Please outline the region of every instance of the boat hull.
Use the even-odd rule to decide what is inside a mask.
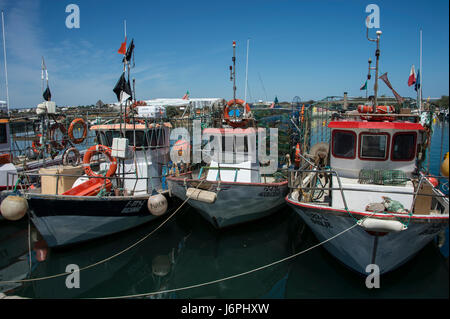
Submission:
[[[128,197],[106,197],[100,198],[94,197],[41,195],[29,194],[28,199],[29,209],[31,220],[47,243],[49,247],[54,247],[70,245],[117,233],[143,224],[159,218],[149,213],[147,206],[148,195],[144,196]],[[173,210],[175,205],[173,200],[168,199],[168,209],[166,214]]]
[[[411,218],[407,229],[399,232],[370,232],[361,227],[357,226],[324,244],[325,249],[349,268],[367,276],[370,271],[366,272],[367,266],[373,264],[378,266],[381,274],[394,270],[412,258],[437,235],[448,226],[448,215],[442,216],[429,216],[429,218]],[[286,201],[295,210],[314,233],[319,242],[324,241],[353,226],[356,221],[351,215],[344,211],[327,207],[319,207],[297,202],[287,196]],[[356,219],[371,216],[367,213],[350,212]],[[407,217],[403,220],[407,222]]]
[[[205,190],[217,193],[217,197],[214,203],[207,203],[192,199],[189,199],[189,204],[193,207],[207,220],[216,228],[223,228],[247,222],[265,217],[275,212],[281,207],[285,205],[284,198],[288,191],[287,181],[279,183],[248,183],[226,182],[214,182],[204,181],[199,188]],[[186,200],[186,192],[187,188],[196,188],[200,182],[199,180],[171,177],[167,179],[171,194],[182,200]]]

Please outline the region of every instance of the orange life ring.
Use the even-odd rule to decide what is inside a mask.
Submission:
[[[38,140],[33,140],[32,143],[32,149],[34,153],[39,154],[40,152],[40,147],[42,146],[41,143],[40,144]],[[38,134],[35,136],[40,138],[42,135],[43,134]]]
[[[75,118],[71,123],[69,127],[68,134],[69,138],[71,139],[74,144],[78,144],[82,143],[85,139],[87,135],[88,129],[86,122],[81,118]],[[73,131],[76,124],[81,124],[83,127],[83,133],[82,137],[78,138],[75,138],[73,134]]]
[[[387,105],[378,105],[376,108],[376,114],[388,114],[393,113],[395,112],[395,108],[393,106]],[[365,114],[372,113],[373,109],[373,106],[367,105],[358,105],[357,109],[359,113]],[[380,120],[378,121],[385,120],[394,120],[394,118],[389,116],[384,117],[378,116],[369,117],[361,116],[362,119],[369,120]]]
[[[86,152],[83,159],[83,165],[85,172],[88,176],[101,177],[103,177],[103,175],[98,174],[94,172],[93,171],[90,166],[90,161],[92,156],[96,153],[101,153],[105,154],[110,162],[110,166],[109,169],[106,174],[105,177],[109,177],[113,175],[115,172],[117,168],[117,160],[115,157],[111,156],[111,148],[98,144],[100,145],[95,145],[89,148]]]
[[[295,157],[295,166],[298,167],[300,166],[301,157],[300,154],[301,154],[300,145],[298,142],[296,146]]]
[[[243,119],[240,121],[231,121],[229,113],[229,107],[233,105],[239,105],[244,106],[244,102],[245,104],[245,108],[247,113],[251,112],[250,106],[244,101],[240,99],[233,99],[229,101],[228,101],[226,106],[224,110],[224,118],[228,125],[229,125],[235,128],[240,127],[242,127],[246,125],[248,121],[248,119]]]
[[[64,125],[60,123],[56,123],[52,124],[49,130],[50,130],[50,137],[51,141],[50,143],[52,147],[58,150],[63,150],[65,147],[67,143],[66,136],[66,129]],[[57,129],[59,129],[63,136],[60,142],[57,141],[55,135]]]

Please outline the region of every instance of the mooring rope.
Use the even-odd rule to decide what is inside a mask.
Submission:
[[[74,272],[66,272],[53,275],[36,278],[32,278],[19,280],[14,280],[0,281],[0,284],[17,283],[33,282],[38,281],[51,279],[59,277],[66,276],[72,274],[76,272],[80,272],[104,263],[117,257],[121,255],[129,250],[133,248],[145,240],[153,234],[171,219],[187,202],[192,196],[188,196],[179,207],[165,220],[161,224],[148,234],[143,237],[134,243],[130,246],[122,250],[115,254],[104,259],[73,271]],[[198,188],[202,184],[204,180],[200,180],[202,181],[195,187]]]
[[[305,253],[326,243],[340,236],[350,230],[359,225],[357,222],[350,227],[327,239],[304,250],[274,262],[253,269],[248,271],[215,280],[206,282],[183,287],[152,292],[137,294],[107,297],[91,298],[87,299],[111,299],[132,298],[143,297],[151,295],[159,294],[168,293],[191,289],[209,285],[244,276],[255,272],[260,271],[278,264],[294,258]],[[368,216],[363,218],[362,220],[367,219],[375,214],[372,214]]]

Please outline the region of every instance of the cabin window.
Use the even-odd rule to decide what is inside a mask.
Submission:
[[[403,132],[401,133],[396,133],[393,138],[393,144],[391,154],[392,152],[391,159],[394,161],[409,161],[413,160],[415,156],[416,142],[416,132]]]
[[[147,141],[145,135],[143,131],[127,131],[125,132],[125,136],[129,141],[129,145],[132,146],[139,147],[143,147],[147,146]],[[136,138],[136,140],[133,139]]]
[[[1,123],[0,126],[0,144],[4,144],[8,142],[7,140],[6,125],[5,123]]]
[[[165,145],[165,141],[164,130],[162,129],[152,129],[147,133],[148,135],[148,141],[150,141],[150,146],[152,147],[163,146]]]
[[[112,131],[106,131],[104,134],[106,142],[106,146],[110,147],[112,146],[112,142],[114,138],[121,138],[121,135],[119,131],[114,131],[110,130]]]
[[[341,158],[345,158],[352,159],[356,157],[356,134],[351,131],[346,131],[334,130],[332,138],[332,153],[334,157]]]
[[[385,134],[376,134],[360,133],[360,153],[359,155],[361,159],[380,160],[387,160],[387,151],[388,147],[389,135],[384,133]]]

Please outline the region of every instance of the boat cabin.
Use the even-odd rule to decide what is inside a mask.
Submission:
[[[358,178],[361,169],[381,169],[402,170],[409,178],[416,168],[415,164],[419,140],[421,142],[421,134],[424,129],[420,123],[415,123],[399,121],[392,122],[386,121],[331,121],[328,126],[331,130],[331,144],[330,165],[341,177],[354,178]]]
[[[351,210],[364,211],[368,203],[381,201],[381,196],[391,196],[403,204],[405,208],[409,209],[413,201],[413,196],[399,194],[387,195],[391,192],[397,192],[414,193],[414,186],[411,181],[407,181],[416,170],[416,158],[424,127],[419,123],[404,121],[335,120],[330,122],[328,126],[331,130],[330,157],[330,166],[332,170],[336,171],[340,178],[341,186],[346,190],[345,195],[347,204]],[[339,190],[332,190],[332,206],[341,208],[345,206]],[[333,187],[339,187],[337,177],[333,176],[332,181]],[[383,193],[377,192],[369,192],[373,190],[383,191]]]
[[[257,137],[263,136],[261,134],[266,131],[262,128],[248,128],[244,129],[238,128],[207,128],[203,130],[202,141],[203,148],[202,150],[203,160],[210,163],[206,179],[210,181],[216,181],[218,180],[230,182],[257,183],[261,183],[261,166],[257,149]]]
[[[91,126],[91,130],[95,131],[98,143],[112,148],[114,138],[124,138],[128,139],[129,152],[124,160],[118,161],[116,175],[125,176],[124,187],[130,194],[144,194],[156,189],[161,189],[162,166],[168,162],[170,129],[172,127],[170,123],[155,124],[104,124]],[[100,163],[100,170],[108,169],[109,163]]]

